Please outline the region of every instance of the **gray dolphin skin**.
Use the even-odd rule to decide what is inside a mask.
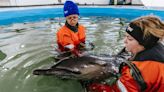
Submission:
[[[40,75],[53,76],[58,77],[64,79],[68,79],[85,80],[96,80],[103,79],[108,77],[113,76],[114,72],[117,71],[118,71],[119,64],[125,60],[123,59],[119,59],[115,57],[109,56],[107,57],[109,58],[95,56],[91,55],[87,55],[87,56],[72,58],[65,58],[61,60],[60,60],[54,65],[48,69],[37,69],[33,71],[33,74],[36,75]]]

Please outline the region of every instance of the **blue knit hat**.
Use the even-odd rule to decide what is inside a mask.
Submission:
[[[70,15],[75,14],[79,15],[79,11],[77,6],[74,2],[70,1],[66,1],[64,5],[64,16],[66,17]]]

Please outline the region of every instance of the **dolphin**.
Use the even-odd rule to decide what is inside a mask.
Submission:
[[[124,61],[124,59],[118,60],[116,57],[112,56],[108,56],[108,58],[104,57],[97,56],[91,55],[87,55],[82,57],[77,57],[71,58],[73,57],[67,57],[60,60],[55,64],[54,65],[47,69],[35,69],[33,72],[34,75],[38,75],[53,76],[58,77],[64,79],[73,79],[86,81],[89,80],[99,80],[107,78],[114,76],[115,69],[116,70],[118,70],[119,64]]]

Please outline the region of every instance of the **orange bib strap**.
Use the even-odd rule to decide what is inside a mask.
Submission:
[[[125,66],[128,66],[130,68],[132,76],[139,86],[141,90],[142,91],[143,91],[147,88],[146,81],[145,83],[144,79],[141,74],[139,70],[136,66],[136,65],[130,62],[122,62],[119,68],[119,72],[121,73],[121,69]]]

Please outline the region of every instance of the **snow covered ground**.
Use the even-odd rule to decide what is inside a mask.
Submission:
[[[21,6],[36,5],[55,4],[62,4],[67,0],[0,0],[0,6]],[[128,2],[132,1],[132,4],[143,4],[148,7],[164,7],[164,3],[163,0],[126,0],[124,1]],[[82,4],[87,4],[96,5],[94,4],[98,5],[96,4],[102,5],[100,4],[104,5],[107,5],[111,3],[112,2],[120,2],[125,0],[71,0],[75,2],[75,3]]]
[[[26,5],[24,6],[31,5],[38,5],[53,4],[62,4],[67,0],[0,0],[0,6],[22,6]],[[87,4],[94,5],[92,4],[96,5],[94,4],[98,5],[96,4],[102,5],[100,4],[105,5],[107,5],[112,3],[116,4],[116,2],[123,2],[124,0],[71,0],[75,2],[75,3],[82,4]],[[133,4],[142,4],[141,0],[132,0],[132,3]],[[131,0],[125,0],[125,4],[126,2],[130,2]]]
[[[18,6],[29,5],[37,5],[52,4],[62,4],[67,0],[0,0],[0,4],[1,6],[6,5]],[[73,1],[80,4],[109,4],[110,0],[71,0]]]
[[[145,6],[152,7],[164,7],[164,1],[162,0],[142,0],[142,1]]]

